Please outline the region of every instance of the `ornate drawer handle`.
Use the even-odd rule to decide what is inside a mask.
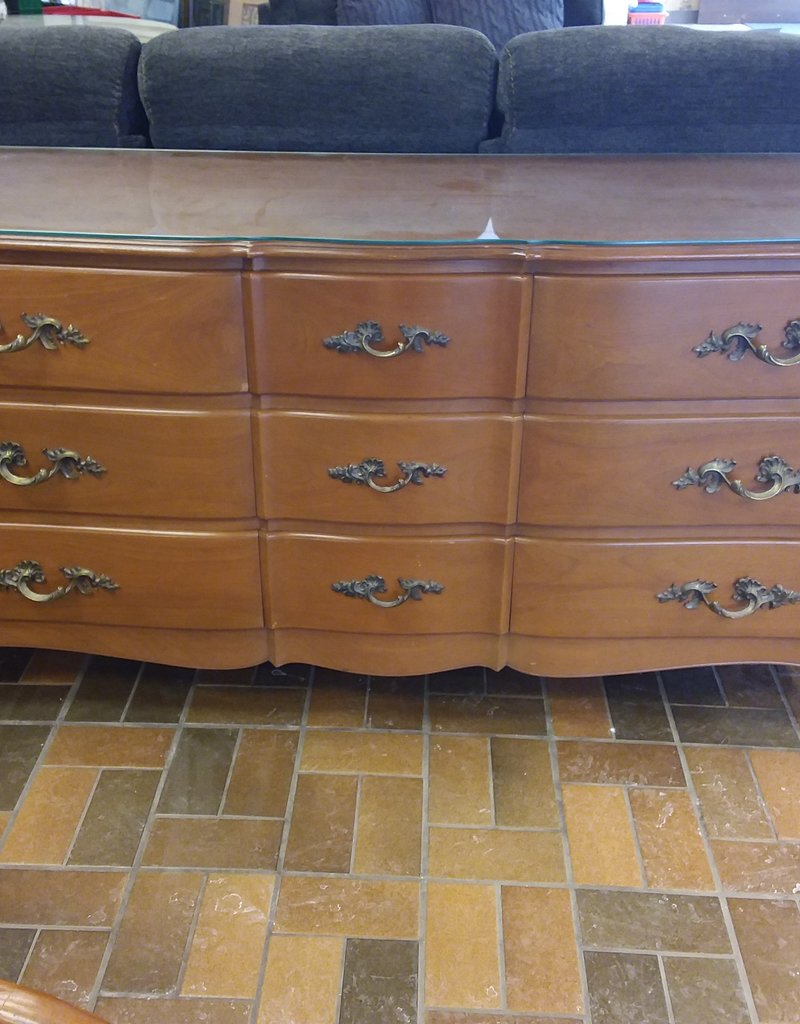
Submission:
[[[360,463],[328,468],[329,477],[350,484],[366,485],[379,493],[392,493],[403,489],[409,484],[422,485],[425,477],[443,477],[448,469],[437,464],[427,464],[415,461],[400,461],[396,463],[405,475],[392,485],[386,486],[375,483],[375,479],[380,479],[386,476],[384,462],[376,458],[367,458]]]
[[[56,351],[60,345],[70,344],[78,348],[82,348],[89,344],[89,340],[76,328],[71,324],[64,327],[60,321],[41,313],[30,315],[24,313],[19,317],[33,331],[28,338],[21,333],[11,342],[0,346],[0,353],[13,352],[28,348],[37,341],[46,349]],[[0,334],[5,332],[0,324]]]
[[[0,476],[8,482],[18,486],[25,486],[41,484],[59,473],[67,479],[77,479],[84,473],[98,476],[106,472],[105,468],[90,456],[83,458],[76,452],[62,448],[52,449],[43,449],[43,453],[54,465],[49,468],[42,468],[31,477],[22,477],[13,473],[10,467],[14,466],[18,467],[27,465],[27,457],[22,446],[12,441],[0,441]]]
[[[738,619],[746,617],[763,608],[772,609],[785,605],[800,602],[800,592],[789,590],[778,584],[769,589],[756,580],[744,576],[735,581],[733,587],[733,600],[746,603],[746,607],[732,610],[722,608],[718,602],[709,600],[708,595],[716,588],[716,584],[702,580],[691,581],[680,586],[673,584],[666,590],[656,596],[659,602],[679,601],[689,610],[694,610],[702,603],[716,614],[729,619]]]
[[[47,595],[30,590],[29,583],[42,584],[46,582],[46,576],[40,564],[36,561],[24,560],[12,569],[0,569],[0,590],[15,590],[29,600],[39,603],[51,602],[66,597],[72,590],[84,595],[90,595],[94,589],[114,590],[119,589],[119,585],[108,577],[80,567],[62,567],[61,571],[69,582],[64,586],[60,586]]]
[[[679,490],[695,485],[702,487],[709,494],[716,493],[724,484],[736,494],[748,499],[756,501],[768,500],[786,491],[792,491],[796,494],[800,493],[800,472],[793,470],[785,460],[775,454],[761,458],[755,479],[760,483],[772,485],[766,490],[758,492],[748,490],[739,479],[731,479],[728,475],[736,465],[735,460],[717,458],[703,464],[696,469],[689,467],[683,475],[671,483]]]
[[[800,364],[800,319],[795,319],[788,322],[784,329],[784,339],[781,344],[786,349],[797,354],[785,359],[772,356],[764,344],[755,345],[755,339],[762,329],[762,325],[756,324],[739,323],[725,330],[719,335],[712,331],[704,342],[692,349],[700,358],[718,352],[727,355],[731,361],[740,361],[749,350],[760,360],[775,366],[786,366]]]
[[[411,579],[397,579],[404,593],[391,601],[383,601],[374,595],[387,592],[387,587],[384,578],[378,575],[370,575],[361,580],[341,581],[335,582],[331,585],[333,590],[346,596],[366,599],[371,603],[382,608],[393,608],[403,604],[409,600],[421,601],[423,593],[438,594],[444,590],[444,585],[432,580],[426,581]]]
[[[430,331],[423,327],[398,325],[404,340],[397,343],[394,348],[389,350],[375,348],[373,344],[379,344],[385,341],[382,327],[378,322],[367,321],[358,323],[354,331],[348,331],[323,339],[324,347],[344,353],[356,353],[365,352],[378,358],[392,358],[410,350],[420,353],[424,351],[423,344],[445,346],[451,341],[449,337],[438,331]]]

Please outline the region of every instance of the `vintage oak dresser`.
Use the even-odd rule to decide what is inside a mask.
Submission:
[[[477,663],[553,675],[596,674],[725,661],[800,662],[800,159],[786,156],[686,158],[372,157],[7,149],[0,152],[0,642],[212,667],[303,661],[360,672],[413,674]]]

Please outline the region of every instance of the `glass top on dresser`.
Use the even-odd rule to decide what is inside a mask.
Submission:
[[[629,245],[800,241],[800,156],[775,154],[743,156],[506,156],[283,154],[0,148],[0,236],[81,239],[229,242],[336,242],[373,244],[536,243],[595,245]]]

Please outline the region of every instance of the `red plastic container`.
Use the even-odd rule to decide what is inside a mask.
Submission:
[[[634,12],[630,11],[628,15],[628,25],[664,25],[668,15],[667,12]]]

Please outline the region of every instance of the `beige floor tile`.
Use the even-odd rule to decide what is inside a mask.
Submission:
[[[181,996],[207,996],[251,999],[255,997],[261,960],[265,942],[274,882],[274,876],[259,874],[244,875],[211,875],[207,882],[182,984]]]
[[[649,887],[708,891],[714,889],[714,883],[692,804],[687,791],[640,788],[631,790],[629,796]]]
[[[331,732],[319,730],[306,734],[301,762],[301,771],[358,773],[392,775],[422,775],[422,736],[398,733],[356,732],[339,731]]]
[[[562,789],[570,855],[575,883],[605,886],[641,886],[643,882],[635,847],[633,834],[623,789],[609,786],[565,785]]]
[[[429,697],[429,713],[432,732],[474,733],[496,735],[545,735],[546,727],[543,701],[539,698],[522,698],[498,696],[471,696],[437,695]]]
[[[88,872],[84,871],[4,868],[0,870],[0,923],[49,926],[110,928],[113,924],[128,877],[126,872],[110,871]]]
[[[497,918],[497,894],[495,886],[434,883],[428,885],[425,960],[425,1005],[484,1009],[501,1007],[501,996]]]
[[[6,840],[0,849],[0,863],[61,865],[65,861],[97,776],[97,770],[92,768],[61,768],[41,767],[36,774]]]
[[[231,815],[246,815],[270,817],[284,817],[294,768],[298,738],[298,731],[278,730],[252,730],[244,729],[225,797],[224,813]]]
[[[800,840],[800,751],[751,750],[749,754],[757,779],[779,838]]]
[[[273,935],[269,941],[268,955],[257,1024],[336,1024],[344,945],[342,938]]]
[[[281,820],[246,818],[216,818],[210,817],[188,818],[155,818],[143,858],[143,864],[148,866],[189,867],[229,870],[257,869],[271,871],[276,867],[283,826]]]
[[[300,725],[305,699],[304,691],[294,688],[217,686],[197,686],[194,691],[186,718],[190,723],[282,725]]]
[[[75,653],[56,651],[36,651],[31,658],[21,678],[20,682],[41,685],[66,685],[74,682],[86,659],[84,655]]]
[[[744,750],[715,747],[685,747],[685,753],[698,797],[706,830],[710,838],[733,839],[771,839],[773,834],[767,814],[761,801]]]
[[[107,726],[79,726],[61,725],[46,757],[46,764],[121,767],[163,767],[166,755],[174,735],[174,729],[167,729],[143,727]]]
[[[442,824],[489,825],[493,824],[489,739],[482,737],[438,737],[431,739],[429,761],[429,801],[428,816],[431,823]]]
[[[421,779],[366,776],[362,778],[358,810],[357,835],[353,867],[357,874],[375,874],[420,875],[423,785]]]
[[[583,1012],[578,954],[570,896],[568,890],[516,887],[502,887],[502,911],[508,1008],[512,1011],[551,1014],[579,1014]]]
[[[549,749],[547,741],[493,737],[491,741],[492,774],[496,825],[523,828],[532,827],[553,828],[559,826]]]
[[[558,736],[575,737],[592,737],[608,739],[613,733],[601,677],[575,679],[558,679],[548,680],[548,690],[554,735]]]
[[[374,938],[418,939],[420,883],[409,881],[379,881],[321,876],[286,876],[282,880],[276,914],[275,931],[279,933],[332,935]]]
[[[315,682],[312,690],[307,722],[309,726],[333,728],[361,728],[364,724],[367,693],[367,680],[365,676],[347,675],[340,673],[328,673],[320,668],[315,675]]]
[[[285,870],[319,872],[348,872],[350,868],[355,820],[358,780],[356,776],[311,773],[298,776],[284,865]]]
[[[711,846],[723,888],[730,892],[791,896],[797,893],[800,876],[800,843],[728,841],[712,841]]]
[[[432,828],[429,834],[429,857],[428,872],[431,877],[525,882],[556,883],[565,881],[565,869],[562,842],[560,833],[492,829]]]
[[[248,1024],[251,1010],[251,1002],[217,999],[193,998],[178,999],[174,998],[155,999],[142,998],[107,997],[98,1000],[94,1011],[112,1024]]]
[[[35,941],[29,960],[20,979],[22,985],[52,995],[80,1008],[89,1008],[90,999],[108,940],[108,932],[43,930]]]

